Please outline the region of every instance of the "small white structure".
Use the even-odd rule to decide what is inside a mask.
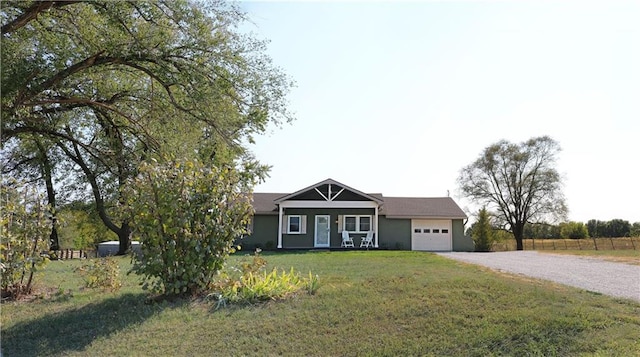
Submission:
[[[119,241],[107,241],[98,244],[98,248],[97,255],[99,257],[103,257],[116,255],[119,249]],[[136,253],[141,255],[141,249],[139,241],[131,241],[131,250]]]

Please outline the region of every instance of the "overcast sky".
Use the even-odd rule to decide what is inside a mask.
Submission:
[[[570,219],[576,221],[622,219],[640,222],[640,142],[640,1],[618,2],[553,1],[322,2],[241,2],[253,23],[246,27],[258,38],[270,40],[268,55],[297,83],[290,96],[290,107],[298,120],[259,137],[251,149],[262,162],[273,166],[270,176],[256,191],[290,193],[330,177],[363,192],[397,196],[437,197],[449,194],[470,214],[478,208],[459,194],[456,180],[461,169],[475,160],[484,148],[502,139],[518,143],[535,136],[550,135],[562,146],[557,167],[564,180]]]

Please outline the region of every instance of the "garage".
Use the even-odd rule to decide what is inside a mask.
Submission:
[[[451,251],[452,247],[451,220],[438,220],[416,219],[412,219],[411,227],[412,235],[412,250],[427,251]]]

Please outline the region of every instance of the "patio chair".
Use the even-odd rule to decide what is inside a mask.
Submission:
[[[352,238],[349,235],[348,231],[344,230],[342,232],[342,240],[341,247],[354,247],[354,243]]]
[[[360,247],[367,247],[365,248],[373,247],[373,241],[372,243],[373,235],[373,231],[368,231],[366,235],[366,236],[363,237],[360,244]]]

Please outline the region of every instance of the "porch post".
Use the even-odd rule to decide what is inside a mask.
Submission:
[[[377,248],[379,247],[378,242],[379,237],[378,230],[378,211],[379,205],[376,205],[375,209],[374,207],[375,213],[375,225],[374,238],[375,236],[374,243],[374,247]]]
[[[278,223],[278,239],[277,248],[282,248],[282,227],[283,213],[283,209],[282,205],[279,205],[279,218]]]

